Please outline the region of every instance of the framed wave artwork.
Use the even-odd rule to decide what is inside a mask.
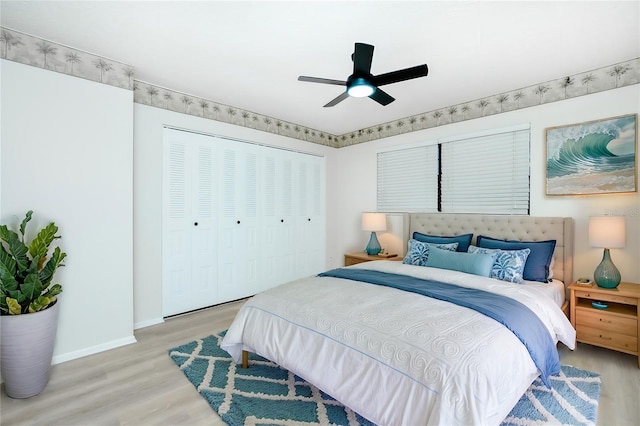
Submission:
[[[570,125],[546,128],[546,181],[547,195],[574,195],[637,192],[637,114],[628,115]]]

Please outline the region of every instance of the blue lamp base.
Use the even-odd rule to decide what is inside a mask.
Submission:
[[[381,247],[378,240],[375,232],[371,232],[371,236],[367,246],[365,250],[368,255],[376,255],[380,253],[381,251]]]
[[[602,260],[594,272],[594,280],[599,287],[608,288],[616,288],[619,284],[621,280],[621,277],[620,273],[611,260],[609,249],[605,248]]]

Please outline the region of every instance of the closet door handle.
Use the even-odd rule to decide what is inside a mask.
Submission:
[[[311,220],[311,218],[308,218],[309,223]]]
[[[237,220],[237,224],[240,224],[242,222],[239,220]]]
[[[284,223],[284,219],[281,219],[281,223]]]
[[[198,222],[194,222],[194,226],[198,226]]]

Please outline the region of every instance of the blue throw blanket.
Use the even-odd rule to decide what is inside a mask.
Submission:
[[[546,327],[534,312],[520,302],[504,296],[476,289],[462,287],[452,284],[404,275],[361,269],[338,268],[319,274],[318,276],[334,277],[391,287],[423,295],[452,303],[475,310],[501,323],[515,334],[525,346],[529,352],[533,361],[541,373],[541,379],[547,387],[551,387],[549,376],[560,373],[560,364],[559,357],[555,344]]]

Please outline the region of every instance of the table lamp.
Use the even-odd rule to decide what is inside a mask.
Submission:
[[[625,244],[625,218],[622,216],[603,216],[601,217],[591,217],[589,220],[589,226],[588,230],[589,238],[589,242],[592,247],[599,247],[604,249],[602,261],[594,271],[594,280],[598,286],[606,288],[614,288],[618,286],[621,280],[620,273],[611,260],[609,248],[623,248]]]
[[[370,240],[365,250],[369,255],[378,255],[381,251],[381,247],[377,238],[376,233],[378,231],[386,231],[386,215],[383,213],[368,213],[366,212],[362,214],[362,230],[371,232]]]

